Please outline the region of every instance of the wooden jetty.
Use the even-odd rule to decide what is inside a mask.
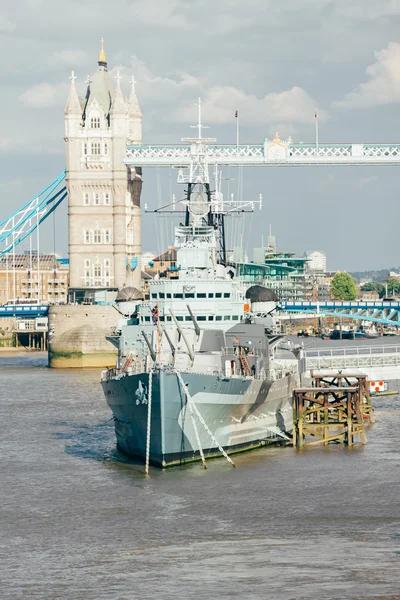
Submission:
[[[311,374],[315,387],[350,386],[355,386],[359,388],[360,400],[360,405],[364,419],[369,419],[370,424],[375,422],[374,411],[371,400],[369,381],[366,374],[360,373],[343,373],[339,371],[336,373],[331,373],[320,371],[312,371]]]
[[[299,448],[320,444],[327,445],[332,442],[352,446],[356,443],[367,444],[367,438],[365,428],[365,421],[373,422],[373,412],[369,392],[369,386],[366,376],[361,374],[323,373],[313,374],[313,386],[296,389],[293,394],[293,445]]]

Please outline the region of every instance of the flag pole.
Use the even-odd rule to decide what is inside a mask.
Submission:
[[[239,145],[239,111],[237,110],[235,114],[236,120],[237,121],[236,124],[237,125],[236,130],[236,142],[237,148]]]
[[[319,142],[318,119],[318,110],[316,107],[315,112],[315,134],[316,144],[316,148],[317,156],[319,153]]]

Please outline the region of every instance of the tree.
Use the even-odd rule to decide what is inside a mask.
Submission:
[[[364,291],[374,291],[378,293],[381,298],[385,295],[385,286],[381,283],[376,281],[372,281],[366,283],[361,286],[361,290]]]
[[[345,300],[355,300],[358,295],[355,281],[351,275],[346,272],[337,272],[332,280],[331,287],[331,294],[332,298],[336,299]]]
[[[397,278],[393,277],[389,277],[387,280],[387,287],[388,295],[398,295],[400,292],[400,282]]]

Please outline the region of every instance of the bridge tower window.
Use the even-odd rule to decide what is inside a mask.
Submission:
[[[91,154],[94,155],[100,155],[100,143],[98,142],[92,142],[91,145]]]
[[[90,128],[95,129],[99,129],[100,127],[100,117],[91,117],[90,122]]]

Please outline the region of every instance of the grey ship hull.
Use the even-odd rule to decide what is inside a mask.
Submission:
[[[290,401],[293,389],[298,381],[290,375],[278,380],[258,380],[181,372],[182,377],[199,412],[221,446],[228,451],[249,449],[282,439],[281,433],[292,431],[292,413]],[[152,379],[152,399],[150,449],[150,462],[160,468],[200,459],[200,453],[186,397],[175,373],[168,370],[161,370],[154,373]],[[146,372],[105,379],[102,384],[107,401],[114,415],[116,438],[119,449],[130,456],[144,460],[146,452],[149,376]],[[196,415],[196,422],[202,448],[206,456],[216,456],[220,453]]]

